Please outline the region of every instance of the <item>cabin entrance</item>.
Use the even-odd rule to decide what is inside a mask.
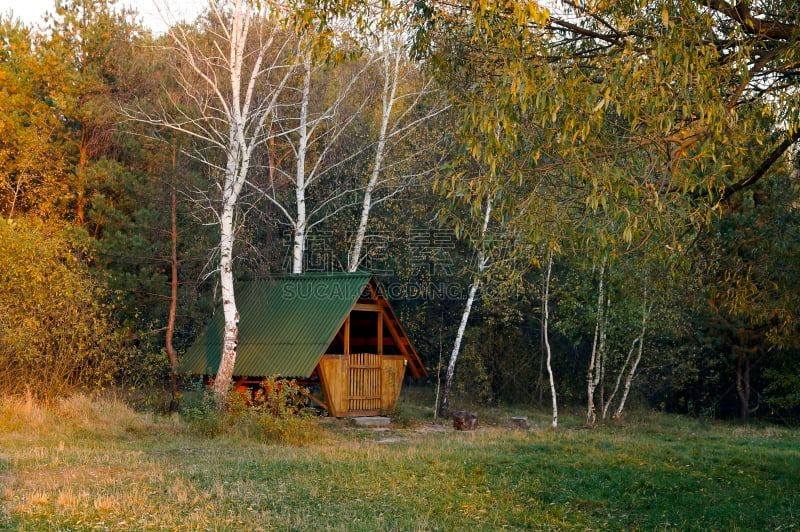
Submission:
[[[358,353],[349,355],[349,383],[348,410],[352,412],[363,411],[380,411],[382,394],[381,386],[382,356],[378,354],[366,353]]]

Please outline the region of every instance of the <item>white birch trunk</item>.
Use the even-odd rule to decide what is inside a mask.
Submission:
[[[626,378],[624,391],[620,401],[620,403],[613,417],[617,419],[621,416],[637,369],[642,357],[644,340],[646,329],[646,323],[652,308],[652,304],[648,309],[647,302],[647,288],[645,287],[641,330],[639,338],[639,344],[637,356]]]
[[[606,307],[604,311],[604,322],[601,330],[600,343],[598,354],[598,366],[599,375],[597,379],[597,383],[596,390],[599,390],[599,404],[601,408],[604,405],[605,397],[605,381],[604,383],[607,359],[608,359],[606,347],[606,343],[608,330],[608,316],[610,316],[611,299],[609,295],[606,295],[605,304],[606,302]]]
[[[301,106],[298,129],[297,159],[295,181],[295,195],[297,216],[295,220],[292,265],[292,274],[303,274],[303,260],[305,248],[307,224],[306,203],[306,172],[305,165],[308,147],[308,111],[311,86],[311,79],[312,69],[310,52],[308,51],[303,63],[304,77]]]
[[[228,204],[224,208],[220,222],[221,239],[220,244],[220,273],[224,320],[224,330],[222,354],[217,374],[214,383],[214,394],[217,399],[218,408],[224,407],[234,370],[238,337],[238,327],[239,317],[235,302],[234,279],[232,270],[234,233],[233,220],[233,204]]]
[[[483,225],[481,230],[480,247],[478,253],[478,272],[470,288],[467,301],[461,319],[450,358],[445,378],[445,384],[442,396],[442,400],[439,407],[439,412],[443,417],[447,415],[449,410],[449,397],[451,392],[454,373],[457,360],[460,353],[461,344],[471,311],[472,306],[481,280],[481,276],[487,265],[488,259],[483,249],[483,243],[489,222],[492,208],[492,201],[490,197],[486,203],[486,209],[484,215]]]
[[[180,69],[176,70],[176,81],[196,108],[191,112],[173,106],[174,100],[167,95],[167,105],[140,107],[130,118],[185,134],[195,139],[201,147],[196,150],[195,157],[212,169],[213,175],[222,174],[219,188],[222,197],[216,200],[210,192],[203,195],[203,201],[208,202],[216,217],[220,227],[219,269],[225,322],[221,360],[214,384],[215,399],[219,408],[224,408],[235,364],[239,317],[235,300],[233,267],[237,204],[246,181],[253,151],[272,137],[266,122],[273,120],[278,98],[293,71],[293,67],[279,64],[282,52],[273,53],[275,40],[280,34],[280,29],[271,18],[273,7],[268,2],[253,4],[243,0],[209,0],[209,14],[219,24],[219,30],[208,35],[214,40],[209,50],[198,46],[194,36],[184,25],[176,24],[166,1],[157,3],[157,8],[168,25],[172,46],[168,51],[177,54],[185,68],[193,72],[191,77]],[[225,162],[221,170],[215,157],[207,154],[214,150],[221,152]],[[282,77],[263,84],[264,79],[282,71]],[[270,57],[274,62],[265,68],[263,62]],[[248,34],[253,38],[248,45]]]
[[[552,428],[555,429],[558,425],[558,409],[555,382],[551,363],[552,355],[549,340],[549,300],[551,272],[552,272],[553,253],[550,249],[546,275],[543,308],[543,327],[544,341],[547,354],[546,363],[549,379],[552,402]]]
[[[223,347],[217,375],[214,381],[214,392],[218,408],[224,409],[235,365],[239,316],[235,301],[233,267],[233,246],[235,237],[234,214],[236,203],[248,170],[244,150],[243,134],[245,125],[241,107],[241,79],[244,53],[249,22],[248,10],[241,0],[237,0],[234,6],[230,42],[229,62],[231,90],[231,104],[228,116],[229,128],[227,160],[223,189],[222,210],[220,214],[220,262],[219,266],[223,306],[224,324]]]
[[[590,425],[594,424],[596,420],[596,410],[594,402],[595,391],[600,379],[600,365],[604,343],[603,339],[604,335],[604,278],[606,263],[606,257],[604,255],[600,271],[600,279],[598,293],[598,304],[597,319],[593,343],[591,359],[589,364],[587,384],[587,410],[586,423]]]
[[[603,405],[602,416],[603,421],[607,418],[607,413],[618,391],[624,374],[634,354],[639,337],[636,337],[632,342],[631,347],[622,367],[618,373],[613,391]]]
[[[384,52],[383,65],[384,84],[382,96],[382,113],[380,130],[371,174],[364,193],[359,223],[355,239],[349,253],[348,272],[355,272],[360,264],[363,245],[366,234],[372,202],[372,196],[382,169],[385,147],[386,147],[388,126],[394,104],[398,80],[402,48],[394,49],[392,54],[388,51]],[[384,39],[387,47],[391,46],[388,39]]]

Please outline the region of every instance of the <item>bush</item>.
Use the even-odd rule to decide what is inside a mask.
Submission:
[[[262,381],[262,390],[256,391],[255,400],[257,406],[259,435],[265,442],[297,445],[306,444],[318,439],[321,434],[316,418],[313,413],[312,409],[308,408],[305,390],[293,380],[280,380],[272,377]]]
[[[64,231],[40,221],[21,219],[14,222],[0,221],[0,305],[3,310],[0,316],[0,393],[9,394],[31,393],[39,399],[51,402],[54,398],[67,395],[80,386],[100,386],[109,380],[113,370],[112,356],[121,349],[120,334],[110,318],[106,291],[102,282],[91,275],[80,251],[75,249]]]
[[[263,381],[260,388],[252,395],[232,389],[228,394],[225,411],[218,410],[212,391],[201,384],[197,393],[188,395],[181,410],[183,417],[196,432],[211,437],[226,434],[239,437],[252,437],[264,442],[292,445],[304,445],[320,439],[322,434],[312,409],[307,406],[303,388],[292,380],[283,380],[272,377]]]

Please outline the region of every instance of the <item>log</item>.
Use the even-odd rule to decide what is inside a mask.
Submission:
[[[471,431],[476,429],[477,427],[478,416],[476,412],[460,411],[452,414],[454,427],[458,431]]]
[[[522,430],[528,430],[531,428],[531,424],[526,416],[515,416],[511,418],[511,425],[513,429]]]

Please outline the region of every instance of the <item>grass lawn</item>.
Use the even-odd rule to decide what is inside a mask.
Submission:
[[[734,425],[656,414],[638,415],[622,424],[587,430],[569,426],[552,432],[541,429],[518,433],[505,428],[510,414],[527,414],[542,427],[547,426],[547,414],[519,411],[481,411],[481,419],[497,423],[472,433],[425,430],[428,420],[407,406],[404,421],[389,431],[350,428],[347,422],[325,420],[321,437],[305,447],[272,446],[230,434],[211,438],[199,436],[179,419],[136,413],[121,402],[93,400],[78,396],[45,411],[24,400],[0,400],[0,529],[5,530],[442,530],[547,529],[702,530],[798,530],[800,519],[800,430]]]

